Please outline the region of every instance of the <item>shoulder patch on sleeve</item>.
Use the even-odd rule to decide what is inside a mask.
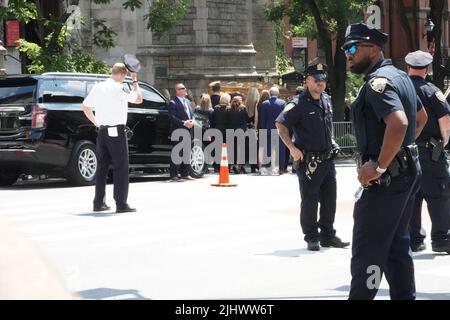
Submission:
[[[287,104],[284,109],[284,112],[288,112],[289,111],[296,106],[296,104],[292,102],[291,102]]]
[[[444,95],[442,92],[443,91],[438,90],[439,91],[436,91],[435,95],[438,100],[442,102],[446,102],[444,101],[446,100]]]
[[[388,82],[388,79],[383,77],[375,77],[369,81],[369,84],[370,86],[375,92],[382,93],[385,91],[386,86]]]

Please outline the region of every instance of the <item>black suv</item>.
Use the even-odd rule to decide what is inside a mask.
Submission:
[[[63,177],[78,185],[90,185],[94,183],[97,164],[95,149],[97,130],[85,116],[81,109],[81,103],[96,82],[105,80],[109,75],[68,73],[47,73],[40,75],[12,75],[0,77],[0,186],[12,185],[21,174],[35,175],[34,174]],[[134,133],[129,142],[130,169],[153,173],[155,168],[165,170],[169,167],[171,144],[169,135],[170,126],[167,107],[168,102],[155,88],[144,82],[140,82],[143,99],[143,104],[129,104],[127,125]],[[193,143],[191,159],[190,174],[194,177],[201,177],[206,169],[202,147]],[[205,116],[196,113],[197,123],[202,126],[206,125],[207,121]],[[125,88],[131,89],[131,79],[127,78],[124,83]]]

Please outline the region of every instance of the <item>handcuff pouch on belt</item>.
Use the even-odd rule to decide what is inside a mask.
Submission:
[[[332,150],[325,152],[306,152],[304,156],[303,162],[305,162],[306,166],[306,177],[310,180],[312,180],[312,176],[315,172],[318,166],[321,162],[325,160],[332,159],[334,155]]]
[[[131,128],[130,128],[127,126],[125,126],[125,134],[127,138],[128,141],[131,140],[134,134],[134,133]]]

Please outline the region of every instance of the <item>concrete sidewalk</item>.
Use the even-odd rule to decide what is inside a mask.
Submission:
[[[47,263],[42,257],[36,248],[28,241],[14,230],[0,214],[0,300],[24,300],[35,299],[40,300],[55,299],[59,300],[76,299],[76,296],[72,294],[62,285],[62,281],[56,273]]]

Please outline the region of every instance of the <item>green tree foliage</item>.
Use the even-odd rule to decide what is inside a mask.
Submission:
[[[159,39],[165,34],[181,19],[186,15],[191,4],[191,0],[155,0],[152,5],[151,9],[144,17],[147,21],[147,28],[151,30],[156,38]]]
[[[282,22],[278,21],[275,26],[276,42],[276,68],[278,73],[281,74],[285,72],[293,70],[293,67],[292,62],[286,52],[284,48],[284,42],[285,38],[284,33],[284,26]]]
[[[40,73],[48,71],[61,71],[84,72],[107,73],[109,69],[107,65],[98,59],[90,52],[76,44],[67,28],[67,20],[71,17],[71,13],[66,12],[66,6],[78,5],[79,0],[55,0],[54,3],[59,12],[45,13],[43,9],[45,0],[9,0],[7,5],[0,5],[0,19],[15,19],[32,26],[37,40],[21,39],[18,44],[18,49],[26,55],[29,61],[28,71],[34,73]],[[185,16],[191,4],[191,0],[155,0],[144,18],[148,21],[148,28],[152,30],[156,37],[159,38],[172,29],[176,22]],[[110,28],[105,20],[91,19],[89,22],[93,28],[92,42],[95,46],[103,48],[110,48],[115,46],[116,32]],[[143,0],[122,0],[123,9],[134,11],[143,7]],[[109,5],[112,0],[92,0],[94,4]],[[82,24],[86,23],[82,18]]]
[[[152,31],[153,35],[158,39],[159,39],[173,28],[178,21],[185,17],[192,3],[192,0],[153,0],[149,12],[144,15],[144,18],[147,22],[147,28]],[[143,0],[127,0],[122,3],[124,8],[133,11],[137,9],[141,9],[143,5]],[[94,0],[95,3],[100,4],[109,4],[112,0]]]
[[[287,16],[292,27],[291,30],[294,36],[305,36],[318,39],[325,53],[325,58],[329,68],[329,85],[332,97],[336,119],[342,120],[344,115],[346,82],[347,75],[346,70],[346,59],[344,53],[340,48],[344,42],[345,32],[348,24],[362,20],[362,9],[376,1],[370,0],[295,0],[283,1],[279,0],[269,4],[266,8],[266,15],[270,21],[280,21]]]
[[[358,75],[351,72],[347,72],[346,91],[346,101],[351,102],[353,102],[356,98],[360,89],[364,83],[364,76],[362,75]]]

